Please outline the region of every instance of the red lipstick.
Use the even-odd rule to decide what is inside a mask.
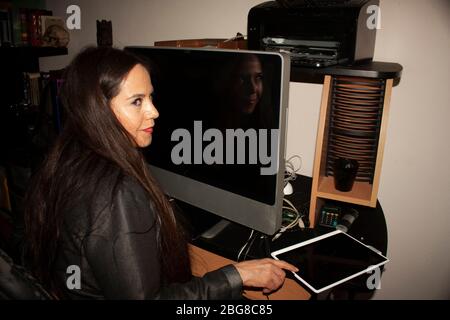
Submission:
[[[150,127],[142,130],[144,131],[151,134],[152,132],[153,134],[153,127]]]

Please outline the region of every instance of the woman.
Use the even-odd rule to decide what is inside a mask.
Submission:
[[[149,72],[144,62],[129,53],[110,48],[88,48],[80,53],[67,68],[61,98],[66,114],[65,126],[58,140],[41,169],[35,176],[27,200],[26,219],[30,264],[35,275],[56,295],[69,298],[190,299],[228,299],[239,298],[243,286],[260,287],[267,293],[277,289],[283,282],[285,274],[282,268],[293,271],[294,267],[285,262],[266,259],[242,262],[208,273],[202,278],[191,277],[186,238],[175,218],[171,205],[150,175],[145,161],[139,149],[149,146],[158,112],[152,102],[153,89]],[[81,287],[66,285],[73,266],[80,267]]]

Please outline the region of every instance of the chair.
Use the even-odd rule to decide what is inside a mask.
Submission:
[[[38,282],[25,268],[14,263],[12,259],[0,248],[0,300],[48,300],[53,299],[52,297]]]
[[[5,169],[0,168],[0,261],[0,300],[47,300],[53,298],[25,268],[14,262],[13,258],[18,262],[21,257],[21,244],[23,221],[17,213],[12,212],[12,204],[9,200],[10,195],[6,181]]]
[[[0,300],[44,300],[51,299],[51,297],[31,274],[22,266],[14,262],[13,257],[17,262],[21,261],[21,243],[17,240],[22,236],[17,232],[20,228],[15,227],[11,217],[11,213],[0,208]]]

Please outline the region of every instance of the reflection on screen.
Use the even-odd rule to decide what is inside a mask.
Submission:
[[[272,142],[277,146],[277,137],[271,137],[271,129],[279,129],[279,113],[281,76],[280,71],[281,59],[277,56],[260,54],[219,52],[215,54],[192,50],[149,50],[147,54],[151,62],[151,77],[154,88],[154,103],[160,114],[156,121],[152,144],[145,152],[148,161],[153,165],[243,196],[271,205],[275,203],[276,174],[262,175],[261,168],[269,168],[268,161],[275,161],[277,150],[271,150]],[[174,142],[172,134],[189,132],[190,142],[189,153],[185,147],[187,140],[180,136]],[[229,135],[231,129],[239,135],[244,132],[244,144],[239,144],[235,137]],[[214,129],[215,136],[204,135],[208,129]],[[266,130],[266,135],[260,133],[260,129]],[[178,162],[174,164],[174,153]],[[220,134],[222,141],[217,140]]]

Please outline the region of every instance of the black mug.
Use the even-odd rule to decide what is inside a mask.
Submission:
[[[334,163],[333,169],[335,188],[340,191],[347,192],[352,190],[359,166],[358,160],[343,158],[337,158]]]

